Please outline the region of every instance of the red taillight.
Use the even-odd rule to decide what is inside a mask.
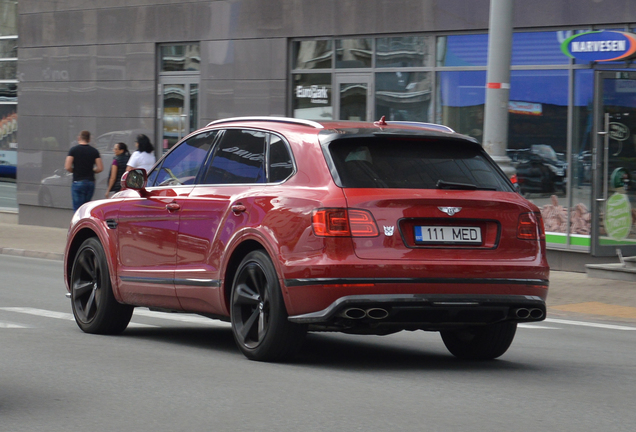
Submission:
[[[517,237],[520,239],[529,240],[545,239],[545,234],[543,222],[540,213],[524,213],[519,216],[518,223]]]
[[[312,224],[314,231],[317,236],[365,237],[374,237],[380,234],[371,213],[365,210],[350,209],[335,208],[331,209],[321,209],[313,211],[312,220]]]

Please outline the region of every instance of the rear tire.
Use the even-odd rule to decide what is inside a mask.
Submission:
[[[85,333],[100,334],[119,334],[125,330],[131,319],[134,307],[118,303],[113,294],[107,262],[103,247],[97,238],[92,237],[84,241],[76,254],[71,271],[71,291],[72,309],[77,324]]]
[[[278,361],[291,359],[300,348],[306,333],[306,327],[289,322],[277,274],[269,256],[262,251],[253,251],[246,256],[240,264],[234,279],[231,300],[231,323],[235,340],[242,353],[251,360],[264,361]]]
[[[489,360],[494,359],[504,354],[510,346],[516,333],[517,323],[503,322],[482,327],[476,327],[455,331],[442,331],[441,336],[444,343],[448,350],[455,356],[462,359],[475,360]]]

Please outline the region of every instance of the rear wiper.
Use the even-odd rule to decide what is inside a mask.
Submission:
[[[436,188],[441,189],[465,190],[483,190],[496,191],[497,189],[493,187],[478,187],[477,185],[464,183],[451,182],[447,182],[442,180],[438,180],[436,184]]]

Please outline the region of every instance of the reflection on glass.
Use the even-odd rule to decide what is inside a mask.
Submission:
[[[17,60],[6,60],[4,61],[0,61],[0,80],[16,80],[17,74]]]
[[[487,66],[488,42],[488,34],[473,34],[471,35],[455,35],[438,37],[437,44],[437,66]]]
[[[331,95],[332,90],[331,79],[331,74],[297,74],[293,76],[292,101],[293,117],[312,120],[333,120],[333,115]]]
[[[426,122],[430,121],[430,111],[432,88],[432,72],[384,72],[376,73],[375,96],[376,110],[375,117],[385,116],[386,120],[399,121],[413,121]]]
[[[190,110],[189,117],[189,132],[195,131],[198,127],[198,100],[199,90],[197,84],[190,84],[190,102],[189,106]]]
[[[483,131],[485,96],[486,71],[450,71],[438,73],[437,90],[439,104],[436,122],[449,126],[457,132],[471,136],[481,142],[483,137]]]
[[[13,83],[0,83],[0,102],[17,102],[17,84]]]
[[[17,58],[17,38],[11,39],[0,40],[0,58]]]
[[[17,19],[18,15],[17,6],[18,1],[0,1],[0,36],[18,35],[17,24]]]
[[[372,66],[372,38],[365,38],[363,39],[341,39],[336,41],[336,68],[368,68]]]
[[[293,69],[317,69],[332,68],[333,40],[312,40],[310,41],[298,41],[294,42],[294,56]]]
[[[170,148],[186,134],[185,107],[184,103],[185,89],[185,84],[166,84],[163,88],[163,147],[164,151]]]
[[[404,67],[433,66],[429,63],[432,50],[431,44],[434,42],[432,37],[409,36],[407,37],[376,38],[376,67]]]
[[[161,63],[161,72],[197,71],[200,71],[200,49],[199,44],[184,44],[182,45],[164,45],[160,47]]]
[[[340,120],[365,121],[367,120],[366,111],[367,113],[367,95],[368,87],[367,83],[342,83],[339,88],[340,102]]]

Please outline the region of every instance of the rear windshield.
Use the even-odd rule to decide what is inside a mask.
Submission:
[[[354,138],[334,141],[329,144],[329,152],[342,183],[341,186],[347,188],[396,188],[419,189],[454,189],[512,191],[509,182],[480,147],[459,141],[441,140],[434,139],[392,138],[378,137],[374,138]]]

